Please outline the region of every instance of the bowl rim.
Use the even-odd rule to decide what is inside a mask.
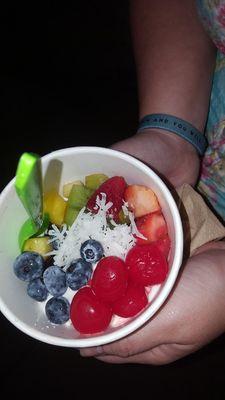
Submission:
[[[158,175],[148,166],[141,161],[130,155],[117,150],[95,146],[77,146],[56,150],[45,155],[41,159],[43,162],[51,160],[53,158],[62,156],[75,155],[82,152],[87,153],[97,153],[99,155],[108,155],[118,157],[134,165],[152,177],[158,186],[163,188],[164,197],[169,206],[174,222],[175,228],[175,238],[177,245],[174,254],[174,259],[171,270],[162,289],[151,304],[135,318],[128,323],[117,330],[93,336],[89,335],[84,338],[64,338],[56,336],[52,336],[37,330],[26,323],[19,320],[10,310],[0,296],[0,310],[5,317],[16,327],[24,333],[31,337],[48,344],[59,346],[79,348],[97,346],[113,342],[130,334],[143,326],[160,308],[164,303],[173,287],[181,266],[183,255],[183,230],[180,215],[177,206],[173,197],[166,185]],[[15,177],[6,186],[0,194],[0,208],[8,194],[14,185]]]

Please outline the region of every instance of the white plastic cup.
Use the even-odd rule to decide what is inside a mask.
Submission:
[[[128,184],[138,184],[145,185],[151,188],[157,196],[167,223],[169,235],[171,240],[171,248],[169,258],[169,273],[163,284],[157,286],[151,293],[151,300],[148,306],[134,318],[127,320],[123,320],[122,325],[110,327],[103,333],[91,335],[83,335],[76,331],[70,321],[63,325],[54,325],[47,320],[42,303],[37,302],[29,297],[26,292],[26,284],[18,279],[13,272],[13,263],[16,257],[20,253],[18,243],[18,233],[23,223],[28,217],[15,191],[15,178],[10,182],[3,191],[0,196],[0,310],[10,322],[23,332],[34,338],[47,343],[60,346],[80,348],[100,345],[108,343],[124,337],[138,329],[156,313],[165,301],[174,285],[182,262],[183,252],[183,235],[181,219],[175,202],[169,190],[160,178],[146,165],[134,158],[124,153],[109,149],[97,147],[74,147],[52,152],[42,158],[44,189],[59,188],[60,192],[63,184],[74,180],[83,179],[87,175],[94,173],[103,173],[109,176],[122,175]]]

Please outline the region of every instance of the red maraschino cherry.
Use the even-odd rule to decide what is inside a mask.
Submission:
[[[166,278],[168,271],[168,265],[166,259],[164,255],[157,246],[153,242],[145,245],[135,245],[127,254],[125,262],[129,273],[129,277],[134,283],[143,285],[144,286],[159,284],[163,282]]]
[[[148,303],[148,299],[146,294],[145,289],[143,286],[134,284],[135,283],[130,282],[125,293],[120,299],[113,303],[112,307],[113,313],[117,315],[125,318],[132,317],[138,314]]]
[[[95,270],[93,274],[91,286],[94,292],[98,298],[102,301],[109,303],[113,302],[119,299],[125,292],[127,287],[128,281],[128,276],[127,269],[123,260],[115,256],[110,256],[103,258],[99,261]]]
[[[73,325],[78,332],[85,334],[89,334],[98,333],[106,330],[106,329],[110,323],[112,316],[112,311],[110,307],[99,301],[95,295],[90,287],[86,286],[78,291],[75,295],[72,301],[70,311],[70,317]]]

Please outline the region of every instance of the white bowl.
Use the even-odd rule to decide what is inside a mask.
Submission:
[[[148,186],[156,193],[166,220],[171,241],[171,249],[169,257],[169,272],[167,278],[162,285],[158,285],[151,293],[151,302],[144,310],[135,317],[129,320],[122,320],[121,326],[110,326],[104,333],[92,335],[82,335],[75,330],[70,321],[64,325],[55,325],[48,322],[44,312],[43,304],[33,300],[26,294],[26,284],[18,279],[14,274],[12,264],[19,253],[18,240],[18,234],[21,226],[27,218],[27,214],[18,198],[14,188],[15,178],[10,182],[3,191],[0,196],[0,310],[10,322],[23,332],[40,341],[55,345],[78,348],[101,345],[117,340],[129,334],[139,328],[155,314],[163,304],[173,287],[181,265],[183,253],[183,234],[180,216],[175,202],[169,190],[160,178],[146,165],[134,158],[121,152],[109,149],[97,147],[77,147],[64,149],[50,153],[42,158],[44,188],[62,187],[64,183],[83,178],[90,173],[102,172],[109,176],[119,175],[124,177],[128,184],[140,184]]]

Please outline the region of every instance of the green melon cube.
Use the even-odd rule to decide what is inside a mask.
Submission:
[[[104,175],[106,174],[99,173],[95,173],[97,174],[92,174],[85,177],[85,185],[89,188],[95,190],[104,182],[108,179],[108,176]]]
[[[64,223],[65,222],[67,226],[71,226],[77,217],[80,211],[81,210],[73,208],[71,207],[67,207],[65,215]]]
[[[85,186],[81,185],[73,185],[68,200],[68,207],[77,208],[75,209],[80,209],[86,206],[87,202],[90,197],[92,193],[92,190],[91,190]]]

